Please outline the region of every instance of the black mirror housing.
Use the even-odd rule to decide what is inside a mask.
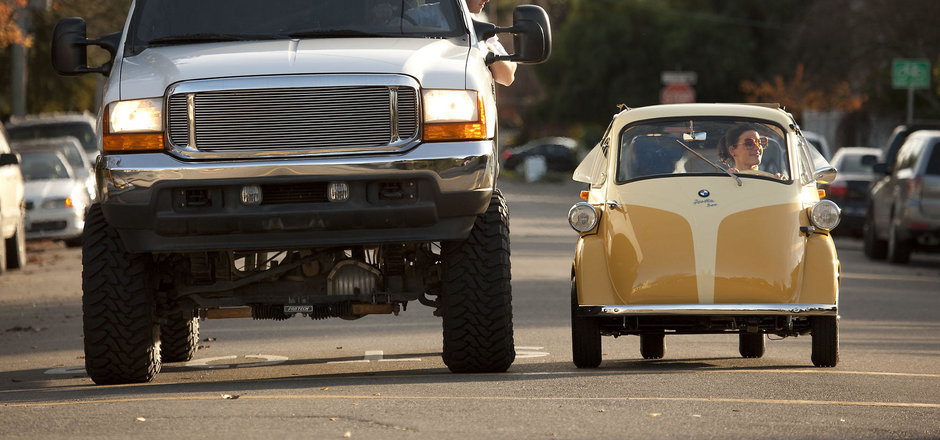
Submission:
[[[83,18],[71,17],[62,20],[55,26],[52,43],[52,64],[58,74],[68,76],[90,73],[99,73],[106,76],[110,74],[111,67],[120,41],[120,33],[109,34],[96,40],[88,40],[86,34],[86,23]],[[100,67],[89,67],[87,63],[87,49],[88,45],[95,45],[103,48],[110,53],[111,59]]]
[[[513,14],[513,26],[509,28],[500,28],[492,24],[474,21],[474,31],[481,41],[499,33],[513,33],[515,53],[507,56],[492,55],[487,57],[487,64],[497,61],[509,61],[536,64],[546,61],[550,57],[552,43],[550,22],[547,14],[542,7],[531,5],[520,5],[515,8]]]

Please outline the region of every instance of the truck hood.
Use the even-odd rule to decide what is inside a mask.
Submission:
[[[162,96],[170,84],[188,80],[245,76],[308,74],[403,74],[413,77],[425,88],[466,88],[467,79],[464,72],[470,47],[459,45],[459,40],[424,39],[420,38],[329,38],[317,39],[262,41],[195,44],[149,48],[135,56],[123,59],[121,66],[121,99],[130,99]]]

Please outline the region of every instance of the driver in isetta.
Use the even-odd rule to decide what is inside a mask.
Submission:
[[[591,151],[574,173],[574,180],[591,185],[569,212],[569,224],[579,233],[572,270],[572,356],[577,367],[592,368],[601,364],[601,336],[638,335],[641,357],[654,360],[665,356],[665,335],[724,333],[738,334],[740,356],[757,359],[764,354],[766,337],[812,336],[812,365],[830,368],[838,363],[838,305],[840,264],[829,232],[839,224],[840,209],[835,203],[822,199],[816,183],[827,183],[835,177],[835,169],[805,140],[791,115],[775,106],[736,104],[676,104],[624,110],[615,115],[601,142]]]

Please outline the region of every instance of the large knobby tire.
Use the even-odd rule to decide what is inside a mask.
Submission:
[[[657,332],[655,333],[644,333],[640,334],[640,348],[641,356],[645,359],[663,359],[665,352],[664,332]]]
[[[199,322],[195,316],[193,307],[187,303],[173,302],[165,310],[160,324],[161,350],[161,359],[162,363],[183,362],[191,360],[198,348]]]
[[[581,317],[576,314],[578,305],[576,280],[572,279],[572,286],[571,326],[572,340],[572,359],[576,367],[581,368],[595,368],[599,366],[602,360],[602,349],[601,336],[598,322],[596,318]]]
[[[811,358],[814,366],[819,367],[833,367],[837,365],[839,358],[839,338],[838,317],[834,316],[813,316],[811,320],[812,354]]]
[[[11,269],[21,269],[25,267],[27,263],[25,231],[25,220],[21,219],[18,223],[14,235],[6,240],[5,247],[6,260],[5,267]]]
[[[82,251],[83,270],[82,274],[84,343],[86,372],[96,384],[142,383],[151,381],[161,369],[159,327],[155,318],[156,313],[154,295],[156,288],[153,278],[152,257],[148,254],[137,254],[126,251],[116,230],[107,224],[99,205],[94,205],[88,214],[85,228],[86,238]]]
[[[889,232],[889,238],[887,248],[887,259],[890,263],[897,264],[906,264],[909,262],[912,249],[912,242],[910,239],[900,238],[900,227],[893,220]]]
[[[442,287],[443,361],[453,373],[505,372],[515,359],[512,322],[510,249],[509,232],[509,212],[501,192],[495,190],[485,213],[478,216],[468,238],[463,241],[442,243],[443,276]]]
[[[760,358],[764,355],[765,349],[765,338],[763,334],[759,333],[739,333],[739,353],[744,358]]]
[[[870,206],[863,227],[863,251],[866,256],[873,260],[884,260],[887,256],[887,244],[886,240],[882,240],[877,238],[872,210]]]

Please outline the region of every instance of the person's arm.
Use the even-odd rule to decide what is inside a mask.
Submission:
[[[514,81],[514,77],[517,66],[515,62],[507,61],[498,61],[491,64],[489,67],[495,81],[504,86],[510,86]],[[498,55],[509,55],[504,48],[495,36],[489,39],[485,42],[490,51]]]

